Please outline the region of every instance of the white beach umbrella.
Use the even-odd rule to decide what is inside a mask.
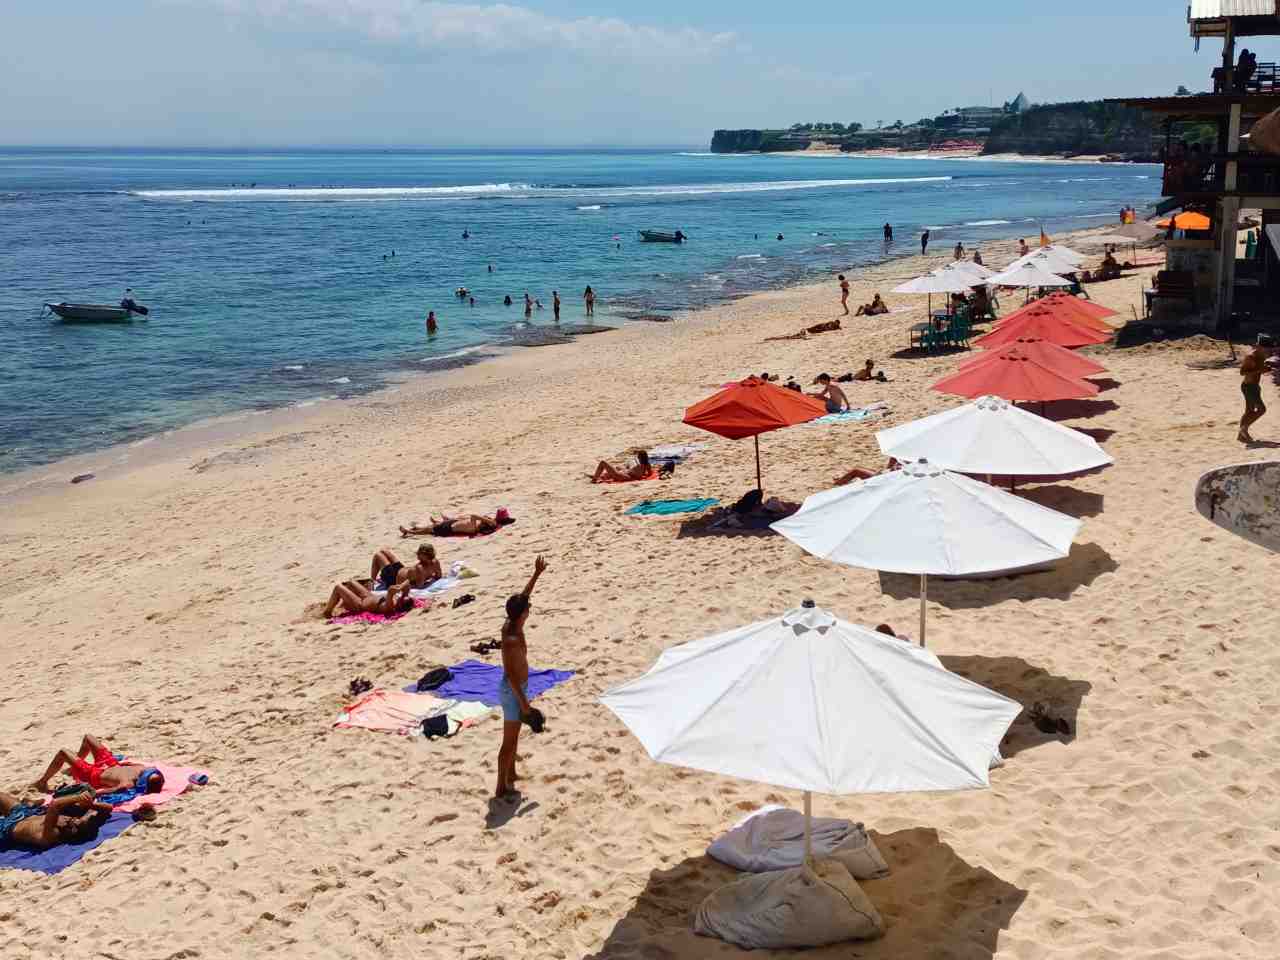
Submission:
[[[805,792],[805,861],[809,860],[810,793],[849,794],[972,789],[989,786],[988,765],[1021,705],[938,666],[903,641],[845,622],[809,604],[780,616],[668,649],[644,675],[605,692],[600,701],[624,722],[653,760]]]
[[[1070,286],[1071,282],[1035,264],[1027,262],[1017,266],[1013,266],[991,277],[988,282],[993,285],[1021,288],[1042,287],[1061,287]]]
[[[1059,274],[1064,273],[1073,273],[1082,269],[1083,261],[1068,258],[1049,248],[1033,251],[1013,261],[1005,270],[1009,270],[1029,264],[1035,265],[1051,273]]]
[[[1060,243],[1055,243],[1044,247],[1040,248],[1040,252],[1047,252],[1066,260],[1075,262],[1079,264],[1084,262],[1086,258],[1084,255]]]
[[[973,575],[1030,566],[1066,557],[1081,521],[981,482],[916,461],[895,470],[807,497],[799,512],[770,526],[813,555],[847,565],[884,571],[921,575],[920,642],[925,645],[927,575]]]
[[[925,459],[937,468],[973,474],[1030,475],[1057,475],[1089,470],[1115,462],[1090,436],[1018,407],[999,397],[983,396],[969,403],[875,434],[882,452],[901,461]]]
[[[919,277],[893,288],[892,292],[907,294],[959,293],[967,293],[972,285],[972,278],[957,271],[948,271],[940,269]]]
[[[980,264],[976,264],[971,261],[956,261],[940,268],[939,272],[948,273],[955,273],[972,277],[975,282],[970,286],[978,286],[981,282],[994,275],[994,271]]]

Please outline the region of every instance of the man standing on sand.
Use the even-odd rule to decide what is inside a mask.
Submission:
[[[497,763],[497,782],[494,797],[499,800],[517,799],[515,762],[522,722],[528,722],[535,732],[541,732],[543,720],[541,713],[530,707],[527,690],[529,670],[526,638],[523,630],[531,607],[530,598],[538,579],[547,567],[543,557],[537,556],[534,571],[523,592],[512,596],[506,602],[506,620],[501,630],[501,648],[503,667],[503,677],[499,687],[499,694],[503,715],[503,737]]]
[[[927,228],[921,235],[921,254],[924,255],[927,253],[927,248],[930,238],[930,232]]]
[[[841,295],[841,301],[844,315],[849,315],[848,303],[848,299],[850,291],[850,286],[844,274],[840,274],[838,277],[840,283]]]
[[[560,317],[561,301],[557,290],[553,290],[553,307],[554,319],[556,323],[559,323]]]
[[[1245,403],[1245,411],[1239,423],[1238,440],[1242,443],[1252,443],[1254,439],[1249,432],[1249,428],[1267,412],[1262,399],[1260,382],[1272,345],[1271,337],[1260,333],[1254,349],[1245,356],[1239,371],[1243,379],[1241,387]]]

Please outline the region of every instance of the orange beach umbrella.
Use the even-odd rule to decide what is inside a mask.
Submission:
[[[683,422],[730,439],[755,438],[757,477],[757,488],[762,491],[759,449],[759,434],[814,420],[828,413],[822,401],[791,390],[778,387],[756,377],[750,377],[740,382],[732,384],[686,410]]]
[[[1046,401],[1097,396],[1099,389],[1096,385],[1066,375],[1030,356],[1022,349],[1010,349],[988,362],[970,365],[934,384],[932,389],[944,393],[970,398],[986,395],[998,396],[1010,401]]]
[[[973,341],[978,346],[988,348],[1006,345],[1021,338],[1032,338],[1044,340],[1068,348],[1073,348],[1104,343],[1111,339],[1111,334],[1087,327],[1047,309],[1028,311],[1015,320],[1006,320],[991,332]]]
[[[1020,318],[1037,310],[1046,310],[1080,325],[1110,335],[1115,330],[1101,318],[1105,316],[1112,316],[1114,312],[1095,305],[1086,305],[1084,301],[1072,296],[1062,294],[1038,299],[998,320],[997,326]]]
[[[1177,229],[1196,231],[1202,231],[1210,229],[1211,223],[1210,218],[1201,213],[1193,212],[1185,212],[1157,222],[1156,226],[1163,229],[1169,228],[1171,224]]]
[[[1106,372],[1106,368],[1094,361],[1070,350],[1041,339],[1025,338],[1003,346],[984,351],[960,364],[960,370],[968,369],[995,361],[1013,353],[1021,353],[1066,376],[1081,379]]]

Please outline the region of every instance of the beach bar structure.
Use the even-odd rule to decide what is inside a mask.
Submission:
[[[1210,218],[1210,229],[1169,236],[1166,289],[1149,297],[1151,317],[1164,325],[1196,327],[1226,332],[1233,328],[1233,314],[1247,315],[1262,323],[1280,318],[1280,265],[1275,244],[1280,244],[1280,155],[1261,151],[1249,143],[1248,134],[1256,121],[1280,108],[1280,75],[1275,62],[1242,63],[1236,59],[1251,38],[1280,36],[1280,0],[1191,0],[1186,15],[1198,50],[1202,40],[1221,40],[1221,63],[1211,72],[1212,92],[1168,97],[1122,99],[1117,102],[1164,116],[1166,133],[1161,213],[1180,210],[1201,212]],[[1240,212],[1249,209],[1263,211],[1253,260],[1237,260]],[[1177,132],[1197,129],[1201,136],[1208,127],[1215,131],[1213,143],[1185,145]]]

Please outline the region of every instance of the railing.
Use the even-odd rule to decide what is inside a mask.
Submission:
[[[1192,154],[1186,157],[1167,161],[1164,168],[1162,195],[1168,197],[1190,194],[1221,194],[1225,192],[1225,157],[1208,154]],[[1259,196],[1280,196],[1280,157],[1265,157],[1253,155],[1237,155],[1236,194]]]
[[[1214,93],[1280,93],[1280,65],[1272,62],[1256,64],[1256,69],[1246,78],[1241,78],[1238,66],[1232,69],[1228,80],[1222,68],[1215,68],[1212,72],[1213,87]]]

